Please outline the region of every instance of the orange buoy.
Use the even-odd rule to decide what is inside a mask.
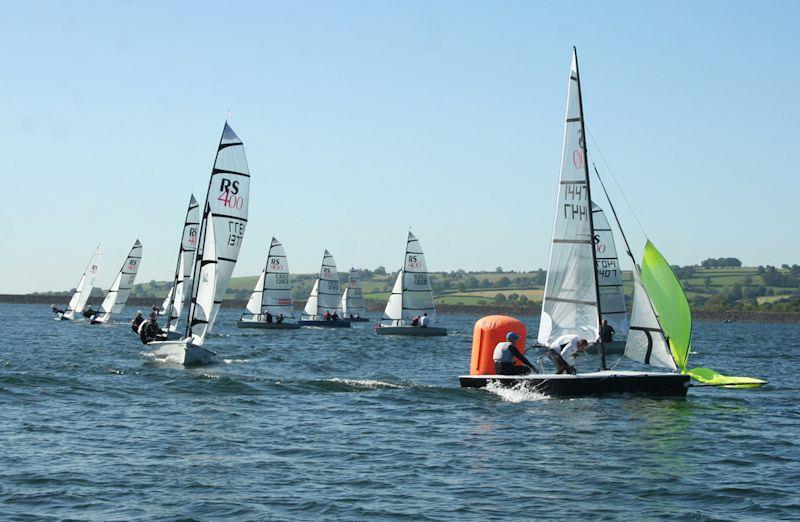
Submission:
[[[493,357],[493,353],[497,344],[506,341],[506,336],[510,331],[515,333],[521,337],[515,344],[521,353],[525,354],[526,326],[520,321],[511,317],[500,315],[493,315],[481,318],[475,324],[473,332],[473,339],[470,370],[470,375],[490,375],[495,373]],[[515,364],[520,365],[519,361],[515,360]]]

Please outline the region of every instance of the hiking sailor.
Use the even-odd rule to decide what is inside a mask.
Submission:
[[[575,366],[575,357],[580,353],[584,353],[588,345],[587,340],[580,338],[576,335],[563,335],[550,344],[547,354],[549,359],[553,362],[557,370],[557,374],[567,373],[573,375],[577,373]]]
[[[495,371],[496,375],[524,375],[532,372],[539,373],[531,362],[522,354],[513,343],[521,337],[513,332],[508,332],[506,336],[507,341],[498,343],[494,349],[493,356]],[[523,363],[524,367],[513,363],[515,358]]]
[[[144,321],[143,315],[141,310],[137,310],[136,315],[134,318],[131,322],[131,327],[133,331],[133,332],[138,334],[139,330],[139,328]]]

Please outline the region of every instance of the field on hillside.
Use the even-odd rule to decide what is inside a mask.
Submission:
[[[792,303],[800,299],[800,267],[793,268],[755,267],[727,268],[674,267],[694,309],[717,310],[761,310],[794,311]],[[468,272],[460,271],[431,273],[430,277],[437,303],[471,305],[538,303],[542,301],[546,274],[543,270],[528,272]],[[396,275],[363,271],[360,275],[365,299],[382,302],[387,300]],[[247,299],[257,280],[256,276],[232,278],[226,299]],[[306,300],[317,274],[293,274],[292,279],[294,299]],[[136,285],[132,295],[139,297],[157,297],[167,295],[169,282],[152,282]],[[632,291],[632,278],[630,272],[623,272],[624,289],[629,299]],[[344,286],[348,277],[344,272],[340,276]]]

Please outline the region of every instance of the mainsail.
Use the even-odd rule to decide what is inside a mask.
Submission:
[[[98,314],[97,321],[103,323],[108,321],[112,314],[118,314],[123,310],[133,286],[139,267],[142,254],[142,246],[138,238],[133,245],[129,253],[102,303]]]
[[[306,315],[312,318],[318,318],[323,316],[327,312],[341,312],[341,292],[338,273],[333,256],[325,249],[318,279],[315,282],[314,286],[304,309]]]
[[[197,246],[199,233],[200,215],[199,205],[192,193],[188,206],[183,227],[174,277],[172,286],[162,306],[164,313],[168,316],[165,329],[170,332],[176,332],[189,285],[194,261],[194,256]]]
[[[352,268],[349,273],[348,287],[345,290],[342,297],[341,308],[345,317],[349,318],[350,316],[363,315],[365,312],[364,302],[361,285],[356,271]]]
[[[76,312],[81,313],[89,298],[91,290],[93,287],[97,274],[99,272],[102,255],[99,245],[94,252],[84,272],[81,277],[77,286],[75,292],[71,298],[67,307],[62,316],[68,319],[74,319]]]
[[[196,344],[202,344],[206,334],[210,331],[225,293],[239,254],[247,221],[249,197],[250,174],[242,142],[226,121],[220,140],[204,205],[205,209],[200,229],[200,239],[192,273],[194,278],[187,335]],[[212,290],[208,289],[207,284],[212,278],[215,284]],[[205,280],[200,281],[201,274]]]
[[[383,320],[390,321],[391,326],[402,326],[410,323],[412,318],[427,313],[431,323],[436,323],[436,310],[425,259],[419,240],[409,230],[403,266],[399,272],[384,313]]]
[[[570,334],[578,335],[591,341],[596,338],[601,310],[598,295],[596,266],[594,244],[593,218],[590,209],[590,190],[580,85],[576,52],[574,52],[570,71],[559,184],[551,246],[538,339],[541,344],[548,344],[561,335]]]
[[[600,307],[602,311],[602,316],[614,330],[617,335],[623,336],[627,335],[629,326],[621,270],[612,230],[603,210],[592,201],[593,222],[595,234],[594,238],[597,267],[597,280],[600,293]]]
[[[256,320],[258,316],[268,313],[275,316],[293,317],[293,303],[287,258],[283,246],[277,239],[273,237],[268,253],[266,266],[259,278],[248,302],[247,310],[251,316],[251,320]]]

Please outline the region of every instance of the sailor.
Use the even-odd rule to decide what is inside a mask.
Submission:
[[[326,311],[323,317],[324,320],[326,321],[330,321],[332,316],[331,315],[330,311]]]
[[[411,325],[412,326],[419,326],[420,318],[419,316],[415,316],[412,318]]]
[[[65,311],[59,308],[54,304],[51,304],[51,309],[53,313],[58,314],[63,314],[64,312]]]
[[[339,317],[337,311],[334,311],[332,317],[331,315],[331,320],[336,321],[340,320],[339,319]]]
[[[356,312],[354,320],[355,319],[357,322],[360,318],[360,314]]]
[[[574,366],[575,364],[575,357],[580,353],[584,353],[588,345],[587,339],[583,339],[576,335],[562,335],[550,344],[547,354],[549,359],[553,362],[557,370],[557,374],[567,373],[574,376],[577,372]]]
[[[87,306],[82,313],[83,317],[90,318],[96,315],[96,313],[92,308],[91,306]]]
[[[157,316],[155,312],[152,312],[148,320],[144,322],[140,325],[138,333],[143,344],[146,344],[150,342],[164,338],[166,334],[159,326],[157,322]]]
[[[280,314],[276,319],[276,323],[279,324],[283,323],[284,319],[284,316],[281,312]]]
[[[531,373],[531,371],[538,372],[533,365],[518,349],[513,343],[521,337],[513,332],[508,332],[506,336],[507,341],[498,343],[494,349],[493,356],[495,371],[496,375],[523,375]],[[515,358],[523,363],[525,366],[514,365]]]
[[[422,317],[419,318],[419,326],[422,327],[427,327],[429,322],[428,314],[424,313]]]
[[[613,342],[613,336],[615,332],[613,327],[607,323],[607,320],[603,319],[601,323],[601,328],[600,326],[599,334],[600,340],[604,343],[609,343]]]
[[[134,332],[138,334],[139,330],[139,328],[144,321],[143,315],[141,310],[137,310],[135,318],[131,321],[131,327]]]
[[[273,317],[271,313],[267,311],[266,316],[266,322],[270,324],[273,323]]]

